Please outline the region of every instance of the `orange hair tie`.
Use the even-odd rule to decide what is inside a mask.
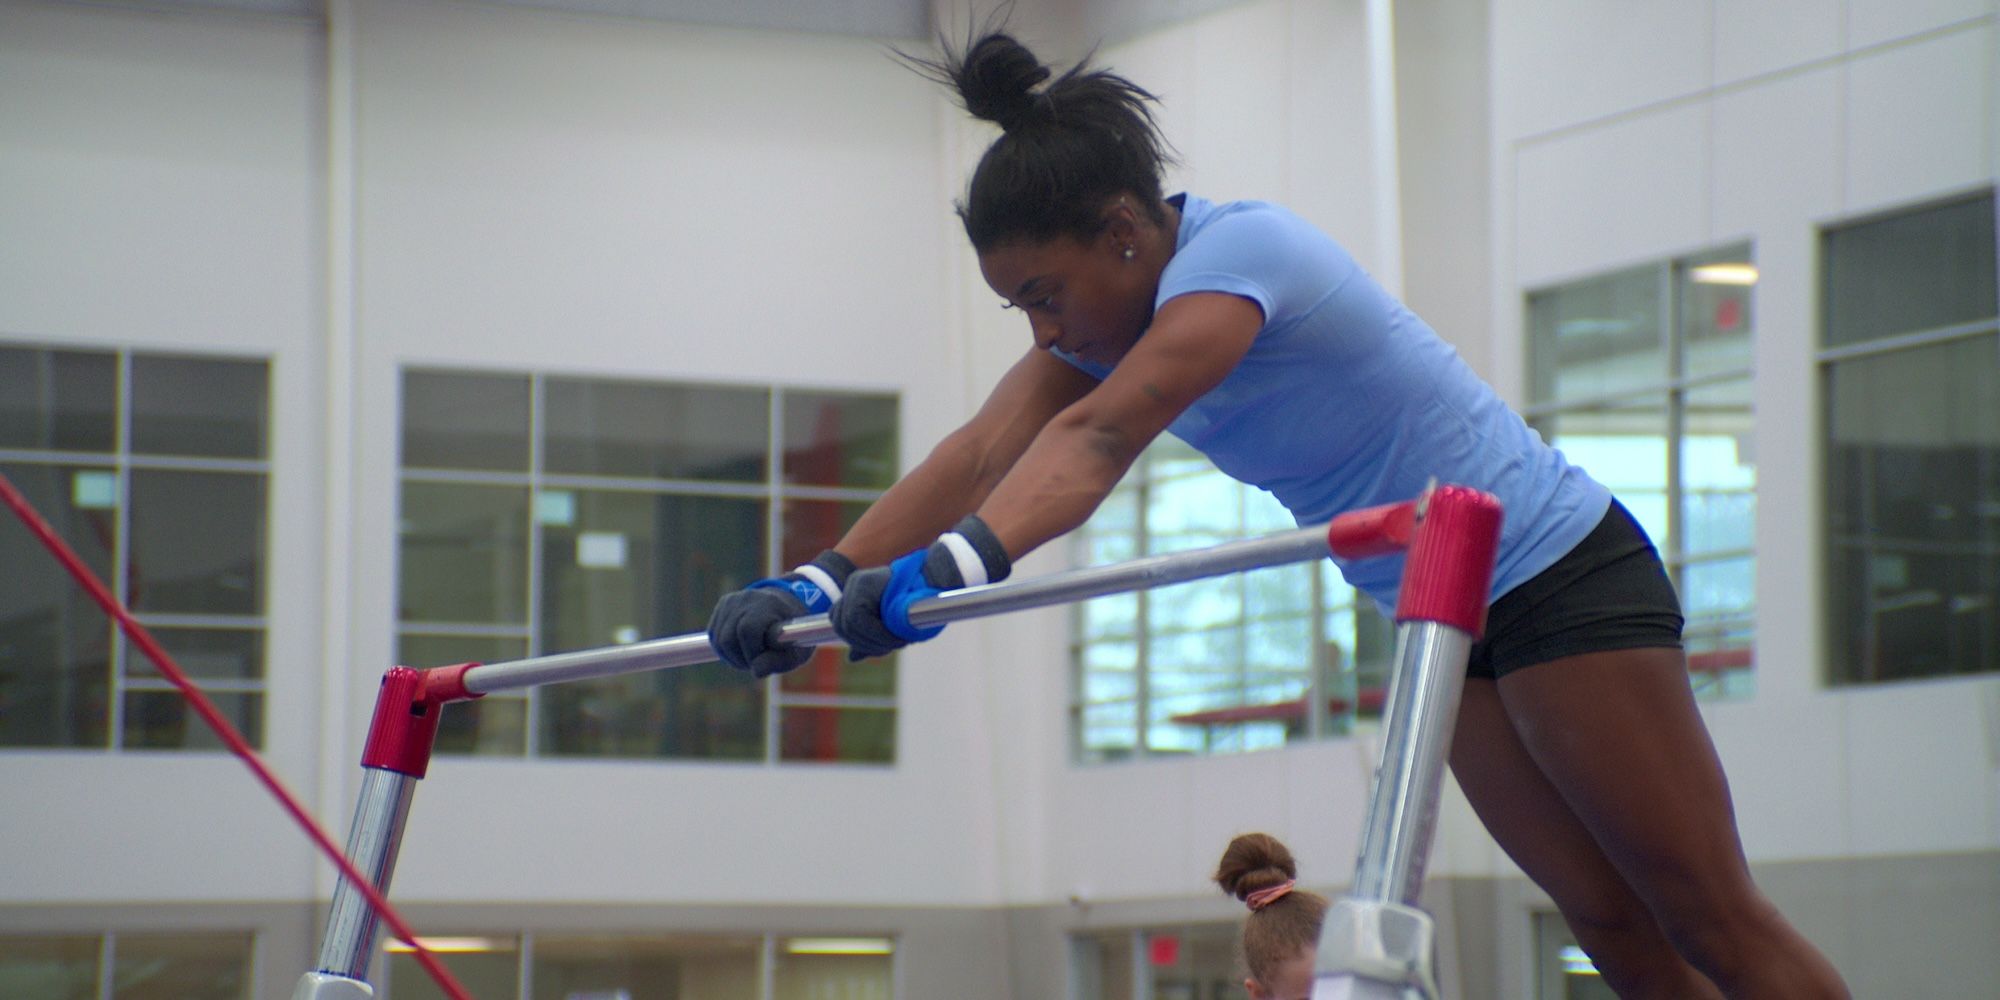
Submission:
[[[1261,910],[1294,890],[1296,880],[1288,880],[1277,885],[1251,892],[1243,898],[1247,906],[1253,912]]]

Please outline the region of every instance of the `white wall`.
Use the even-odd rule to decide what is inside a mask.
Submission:
[[[309,23],[274,18],[177,16],[9,2],[0,12],[0,338],[57,343],[270,356],[273,382],[270,681],[267,757],[286,781],[310,793],[316,737],[312,699],[320,579],[314,568],[318,487],[315,358],[319,311],[318,196],[322,183],[318,78],[319,32]],[[0,753],[0,842],[23,846],[0,859],[0,900],[293,899],[310,888],[309,849],[240,764],[229,758],[83,751]]]
[[[275,442],[269,758],[343,836],[374,684],[391,653],[398,366],[404,363],[892,390],[903,393],[906,463],[964,414],[959,346],[947,312],[939,96],[871,42],[579,17],[449,2],[336,4],[335,66],[320,24],[291,19],[13,2],[0,12],[0,334],[44,342],[261,353],[273,357]],[[440,760],[421,789],[395,888],[402,899],[972,903],[995,897],[986,717],[945,647],[906,658],[897,766],[891,769]],[[0,863],[0,902],[296,898],[313,891],[315,862],[266,796],[227,758],[12,751],[0,756],[0,783],[25,806],[0,811],[0,836],[22,845]],[[353,398],[352,467],[321,468],[335,397]],[[321,662],[322,599],[344,619],[323,623],[348,659]],[[329,163],[328,101],[352,115]],[[351,216],[326,221],[328,191],[352,190]],[[323,582],[322,536],[349,566]],[[323,503],[351,504],[352,523],[323,524]],[[352,263],[328,250],[329,232],[352,239]],[[343,705],[320,704],[329,671]],[[716,865],[755,846],[756,865]]]
[[[1819,434],[1816,367],[1817,227],[1861,214],[1993,184],[2000,171],[1999,23],[1991,0],[1800,2],[1608,5],[1552,0],[1495,0],[1493,19],[1494,350],[1502,388],[1519,397],[1523,346],[1521,297],[1526,290],[1738,240],[1753,240],[1759,269],[1755,396],[1759,471],[1757,696],[1704,707],[1734,788],[1739,823],[1754,863],[1992,851],[2000,846],[1999,681],[1987,678],[1827,690],[1830,651],[1822,641]],[[1859,883],[1821,885],[1812,931],[1843,967],[1881,971]]]

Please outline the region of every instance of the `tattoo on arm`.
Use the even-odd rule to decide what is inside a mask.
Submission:
[[[1156,402],[1164,402],[1166,399],[1166,394],[1157,386],[1149,382],[1143,385],[1143,391]]]

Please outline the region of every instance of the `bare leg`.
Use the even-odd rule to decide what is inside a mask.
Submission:
[[[1637,896],[1643,900],[1674,947],[1730,998],[1845,998],[1849,995],[1834,967],[1786,921],[1753,884],[1737,832],[1726,778],[1691,693],[1683,655],[1678,649],[1650,648],[1583,654],[1516,671],[1497,681],[1498,695],[1523,747]]]
[[[1589,832],[1534,763],[1516,735],[1493,680],[1469,678],[1466,685],[1452,744],[1451,767],[1478,816],[1509,856],[1554,899],[1582,948],[1588,953],[1608,984],[1625,1000],[1720,1000],[1722,994],[1681,958],[1648,909],[1605,856]]]

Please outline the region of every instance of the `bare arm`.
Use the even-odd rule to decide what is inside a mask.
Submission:
[[[927,544],[983,503],[1052,418],[1088,394],[1096,384],[1089,376],[1042,350],[1033,350],[1008,370],[972,420],[943,439],[923,461],[888,489],[842,538],[835,549],[861,567],[880,565]]]
[[[977,510],[1014,559],[1083,524],[1147,444],[1191,404],[1223,380],[1247,352],[1264,320],[1258,305],[1248,299],[1221,293],[1195,293],[1174,298],[1158,310],[1149,329],[1103,383],[1051,419]]]

